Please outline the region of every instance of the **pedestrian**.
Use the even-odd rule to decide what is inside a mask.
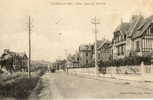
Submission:
[[[50,67],[48,63],[48,72],[50,72]]]

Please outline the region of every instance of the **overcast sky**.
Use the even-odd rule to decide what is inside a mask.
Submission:
[[[112,33],[116,26],[120,23],[122,18],[124,21],[128,21],[132,14],[141,14],[145,16],[151,15],[153,11],[153,4],[152,0],[98,0],[96,1],[104,3],[104,4],[94,6],[88,5],[59,5],[53,5],[54,2],[70,2],[74,3],[79,2],[83,3],[84,2],[95,2],[96,0],[39,0],[0,0],[0,53],[2,53],[4,48],[7,48],[14,51],[20,52],[24,52],[24,51],[28,53],[28,16],[32,16],[32,59],[42,60],[53,61],[58,58],[64,58],[66,49],[69,53],[73,53],[77,51],[80,44],[84,44],[93,43],[94,39],[93,29],[93,25],[91,23],[91,19],[95,16],[100,19],[101,24],[97,26],[99,31],[98,35],[98,39],[106,38],[110,40],[112,39]]]

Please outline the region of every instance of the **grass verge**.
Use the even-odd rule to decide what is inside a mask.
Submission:
[[[24,72],[20,72],[12,74],[13,75],[1,75],[2,77],[0,80],[0,98],[4,98],[5,99],[6,97],[13,98],[19,100],[27,100],[28,96],[30,95],[32,91],[35,87],[40,79],[40,78],[45,72],[46,71],[45,68],[40,68],[38,69],[34,72],[30,73],[33,75],[31,75],[31,79],[28,78],[28,74]]]

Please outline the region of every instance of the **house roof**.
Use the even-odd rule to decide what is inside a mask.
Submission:
[[[101,39],[103,40],[97,40],[97,50],[100,46],[101,48],[101,44],[102,46],[105,40],[106,42],[106,39]],[[93,45],[93,48],[95,48],[95,42]]]
[[[22,57],[27,57],[26,53],[24,52],[19,52],[21,53],[16,53],[16,57],[17,56],[24,58]]]
[[[121,31],[119,32],[124,35],[128,33],[127,32],[130,26],[129,23],[123,22],[118,26],[117,27],[114,32],[116,34],[117,31]]]
[[[129,23],[122,23],[115,29],[114,34],[115,35],[119,35],[115,32],[120,31],[121,34],[127,34],[127,36],[133,39],[143,35],[143,34],[145,31],[149,26],[152,22],[153,18],[153,15],[147,18],[142,17],[144,16],[138,15],[134,15],[130,21]]]
[[[12,56],[10,55],[3,55],[1,58],[1,60],[6,60],[12,58]]]
[[[70,55],[67,57],[67,61],[74,63],[78,62],[75,57],[79,55]]]
[[[21,53],[17,52],[9,51],[7,53],[3,53],[1,56],[1,59],[5,60],[11,58],[9,57],[13,57],[16,56],[20,58],[24,58],[24,57],[28,58],[25,52],[19,52]]]
[[[91,51],[92,49],[91,45],[80,45],[79,47],[79,51]]]
[[[130,26],[128,30],[128,37],[132,37],[134,33],[135,33],[137,28],[144,22],[144,20],[143,16],[139,15],[136,15],[132,16],[132,18],[130,22],[129,23]]]
[[[134,33],[132,38],[138,38],[136,37],[142,36],[145,31],[150,25],[151,24],[153,19],[153,15],[147,18],[140,22],[142,23],[139,24],[139,28],[138,26],[135,33]]]
[[[106,40],[104,39],[100,40],[97,40],[97,49],[100,45],[101,47],[101,44]]]
[[[109,44],[110,47],[112,43],[111,42],[111,41],[106,40],[97,48],[98,50],[101,49],[105,44]]]

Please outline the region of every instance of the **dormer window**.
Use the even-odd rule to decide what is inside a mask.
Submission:
[[[86,56],[88,56],[88,52],[86,52]]]
[[[120,37],[120,41],[122,41],[122,34]]]
[[[150,33],[152,33],[153,35],[153,24],[152,22],[150,29]]]
[[[121,41],[121,36],[119,36],[119,41]]]
[[[126,39],[126,35],[124,35],[124,39]]]
[[[140,52],[140,45],[139,41],[136,41],[136,52]]]

